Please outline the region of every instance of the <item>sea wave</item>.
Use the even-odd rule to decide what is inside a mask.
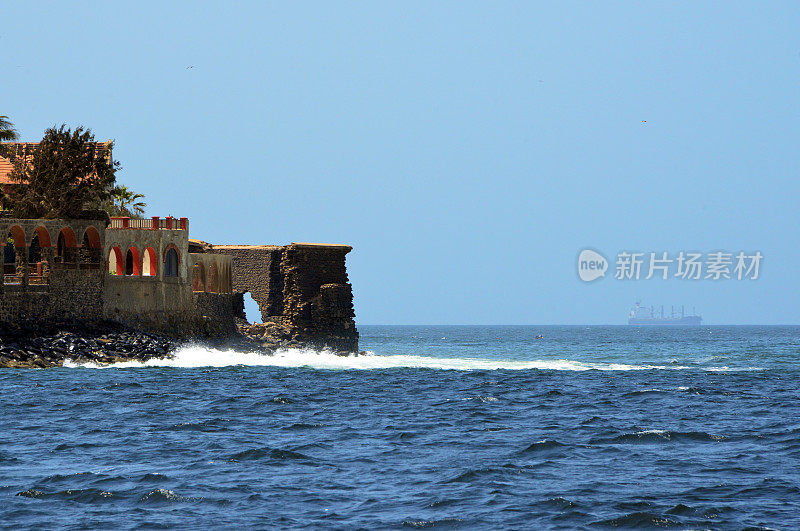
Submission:
[[[69,360],[64,363],[64,367],[103,368],[136,368],[159,367],[193,368],[199,367],[262,366],[340,370],[367,370],[401,368],[418,368],[465,371],[480,370],[541,370],[574,371],[600,370],[605,371],[672,370],[690,369],[691,367],[673,364],[667,365],[632,364],[605,362],[588,362],[564,359],[513,360],[478,358],[447,358],[416,355],[380,355],[370,352],[348,356],[340,356],[331,351],[306,349],[282,349],[272,354],[215,349],[203,346],[187,346],[175,352],[174,357],[141,361],[129,361],[103,365],[92,363],[79,363]],[[735,370],[733,369],[712,367],[705,370]]]

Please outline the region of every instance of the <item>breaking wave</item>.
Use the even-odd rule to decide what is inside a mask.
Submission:
[[[306,368],[334,370],[366,370],[404,368],[418,368],[465,371],[480,370],[539,370],[578,371],[597,370],[606,371],[671,370],[690,369],[691,367],[679,365],[643,365],[602,362],[586,362],[563,359],[537,360],[512,360],[477,358],[447,358],[413,355],[378,355],[370,352],[349,356],[341,356],[326,350],[319,351],[310,349],[282,349],[271,355],[257,352],[239,352],[231,350],[220,350],[202,346],[188,346],[179,350],[170,358],[120,362],[107,365],[92,363],[78,363],[68,360],[64,362],[64,367],[107,368],[174,367],[179,368],[246,366],[264,366],[294,368]],[[704,370],[735,370],[726,368],[711,367]]]

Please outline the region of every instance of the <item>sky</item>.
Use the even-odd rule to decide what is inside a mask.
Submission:
[[[99,140],[114,139],[114,157],[123,164],[117,180],[146,195],[147,215],[189,217],[191,237],[219,244],[347,243],[354,247],[347,260],[359,324],[623,324],[633,304],[695,307],[707,324],[800,324],[799,178],[800,172],[800,2],[194,2],[3,2],[0,32],[0,113],[13,120],[24,141],[37,141],[52,124],[89,126]],[[617,255],[622,251],[676,255],[681,251],[763,254],[758,279],[685,280],[677,277],[644,279],[614,279]],[[578,277],[577,256],[586,247],[600,252],[609,261],[606,276],[586,283]]]

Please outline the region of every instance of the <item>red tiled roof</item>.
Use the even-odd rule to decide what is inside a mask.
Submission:
[[[1,156],[0,157],[0,185],[9,184],[15,184],[10,181],[9,176],[13,169],[13,167],[9,160]],[[31,152],[39,142],[16,142],[12,143],[3,143],[2,145],[10,149],[22,149],[26,154]],[[109,145],[110,141],[105,142],[94,142],[96,151],[100,151],[104,147]]]

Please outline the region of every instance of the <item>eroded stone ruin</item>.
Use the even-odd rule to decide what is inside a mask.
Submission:
[[[252,337],[259,337],[269,344],[288,341],[349,352],[358,352],[358,334],[354,319],[352,288],[348,278],[345,260],[352,248],[346,245],[301,243],[294,243],[285,246],[263,245],[214,245],[191,239],[190,250],[193,254],[203,252],[231,256],[231,280],[233,292],[241,296],[243,317],[243,294],[249,292],[258,305],[264,323],[242,326],[240,330]]]

